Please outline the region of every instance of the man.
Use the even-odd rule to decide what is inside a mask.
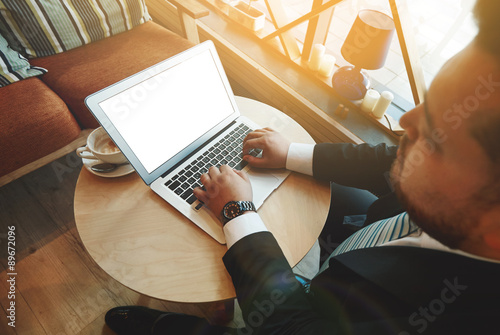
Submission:
[[[106,323],[120,334],[421,334],[486,334],[498,332],[500,267],[500,53],[497,18],[500,13],[500,3],[491,1],[477,0],[476,9],[480,32],[472,43],[445,64],[430,86],[425,102],[403,116],[399,122],[406,131],[398,149],[379,145],[319,144],[313,147],[288,143],[283,137],[269,129],[255,131],[245,139],[244,152],[255,147],[264,149],[262,158],[244,157],[254,166],[273,168],[287,167],[341,184],[374,191],[381,197],[368,208],[367,219],[373,221],[393,216],[406,210],[398,219],[409,224],[404,237],[386,239],[376,246],[360,247],[361,243],[350,239],[360,237],[372,227],[386,228],[390,220],[378,221],[355,234],[338,247],[320,273],[312,281],[308,292],[298,283],[274,238],[256,212],[233,213],[226,204],[232,201],[251,201],[252,191],[246,176],[225,166],[212,168],[201,178],[206,190],[196,189],[195,193],[213,212],[231,219],[223,225],[229,247],[223,261],[232,278],[246,325],[245,329],[233,330],[210,326],[198,318],[135,307],[121,307],[108,311]],[[386,183],[389,168],[392,184]],[[395,189],[397,199],[390,190]]]

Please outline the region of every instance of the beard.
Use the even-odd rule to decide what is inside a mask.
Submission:
[[[463,216],[463,211],[459,209],[449,209],[445,208],[443,203],[439,201],[434,201],[435,207],[439,207],[442,209],[437,215],[427,210],[424,206],[420,206],[416,201],[412,201],[401,189],[400,184],[395,185],[395,191],[400,202],[407,212],[411,220],[417,224],[423,231],[433,238],[452,249],[458,249],[462,246],[468,235],[466,227],[470,225]]]
[[[405,169],[408,139],[405,134],[401,140],[397,159],[394,162],[391,169],[391,180],[393,187],[398,199],[409,215],[412,221],[416,223],[425,233],[452,249],[458,249],[470,235],[470,227],[475,223],[470,221],[471,213],[476,211],[470,211],[471,204],[469,202],[465,207],[458,204],[454,204],[438,192],[421,192],[420,196],[403,191],[402,185],[406,180],[411,179],[412,169]]]

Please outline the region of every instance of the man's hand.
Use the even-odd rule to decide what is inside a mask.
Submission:
[[[201,175],[200,179],[206,190],[206,191],[196,187],[193,191],[194,195],[201,201],[220,219],[223,207],[230,201],[252,201],[253,199],[251,184],[246,174],[240,171],[234,170],[226,165],[224,165],[219,168],[215,167],[211,167],[208,171],[208,173]]]
[[[279,133],[269,128],[263,128],[249,133],[244,140],[243,145],[243,151],[244,155],[243,159],[247,161],[252,166],[262,168],[285,168],[288,151],[291,142],[286,139]],[[248,155],[248,152],[253,149],[262,149],[262,157],[259,158]]]

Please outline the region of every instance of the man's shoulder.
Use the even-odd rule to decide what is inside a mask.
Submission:
[[[402,246],[384,246],[372,248],[357,250],[335,257],[331,261],[342,264],[345,268],[354,273],[364,280],[376,285],[412,304],[419,302],[431,301],[445,289],[459,291],[463,289],[467,291],[467,299],[463,300],[480,302],[483,298],[489,300],[494,294],[500,299],[500,294],[496,288],[500,278],[500,263],[488,262],[458,254],[431,249]]]
[[[490,262],[456,253],[448,252],[440,250],[408,246],[382,246],[372,248],[356,250],[334,257],[335,261],[340,262],[355,271],[366,273],[375,272],[380,274],[386,271],[388,275],[395,273],[407,274],[416,277],[433,277],[437,275],[442,275],[472,277],[477,278],[476,274],[483,273],[487,273],[494,277],[500,277],[500,263]]]
[[[331,258],[329,269],[314,279],[310,289],[316,292],[323,292],[332,288],[342,287],[344,292],[341,297],[347,314],[357,316],[365,303],[360,303],[359,297],[364,297],[363,301],[376,301],[379,310],[385,310],[388,316],[401,319],[403,328],[412,329],[410,319],[415,323],[421,320],[426,320],[420,313],[431,311],[433,320],[430,334],[440,334],[441,329],[448,329],[452,323],[457,325],[457,329],[490,325],[497,320],[490,316],[499,312],[497,302],[500,298],[500,292],[497,287],[500,280],[500,264],[487,262],[457,254],[430,249],[399,246],[385,246],[358,250]],[[364,317],[377,320],[378,316],[365,311]]]

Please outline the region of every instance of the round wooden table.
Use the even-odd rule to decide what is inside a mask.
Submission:
[[[82,241],[90,255],[102,269],[115,279],[131,289],[148,296],[164,300],[180,302],[212,302],[235,298],[235,293],[231,279],[222,262],[222,258],[227,249],[197,227],[151,190],[136,173],[117,178],[105,178],[94,175],[83,167],[75,189],[74,209],[76,225]],[[289,263],[292,267],[301,260],[317,240],[328,214],[330,199],[329,185],[297,173],[292,173],[284,182],[264,203],[258,212],[268,228],[275,236]],[[315,143],[302,127],[283,113],[265,104],[250,99],[238,97],[236,99],[241,113],[264,127],[272,127],[294,142]]]

